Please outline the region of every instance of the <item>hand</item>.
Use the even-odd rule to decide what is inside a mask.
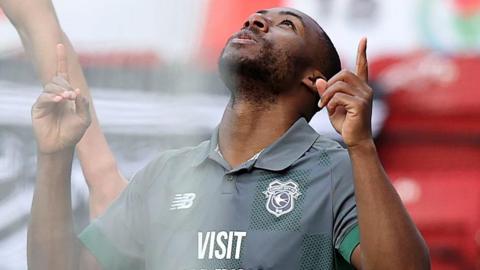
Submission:
[[[34,132],[37,141],[39,152],[46,154],[52,154],[74,146],[81,138],[90,124],[91,120],[89,109],[89,103],[87,98],[80,95],[80,90],[71,88],[68,79],[66,53],[63,44],[57,44],[57,70],[56,75],[51,82],[44,86],[44,90],[38,98],[32,108],[32,121]]]
[[[331,78],[328,82],[320,79],[316,81],[316,86],[321,98],[319,105],[320,108],[326,107],[328,111],[330,120],[333,126],[342,137],[345,143],[349,148],[360,143],[372,140],[371,120],[373,96],[373,92],[368,84],[368,64],[366,54],[367,40],[364,38],[359,41],[356,64],[356,72],[353,73],[347,70],[343,70]]]

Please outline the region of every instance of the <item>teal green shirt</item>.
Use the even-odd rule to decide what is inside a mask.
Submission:
[[[80,234],[80,239],[105,269],[189,269],[230,269],[273,269],[277,270],[314,269],[342,269],[349,266],[351,255],[359,240],[351,163],[347,151],[337,143],[318,134],[311,128],[305,119],[301,118],[279,139],[256,156],[235,168],[230,167],[216,149],[219,130],[214,131],[210,140],[195,147],[165,152],[135,175],[128,186],[102,217],[95,220]]]

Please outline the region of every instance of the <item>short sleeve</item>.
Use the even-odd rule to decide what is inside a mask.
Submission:
[[[143,169],[136,174],[121,194],[106,211],[104,215],[94,220],[78,237],[84,245],[97,259],[104,269],[144,269],[144,226],[148,223],[144,198],[145,194],[143,194],[145,178],[149,177],[147,169]]]
[[[352,167],[348,153],[345,151],[339,155],[339,159],[332,171],[333,191],[334,231],[334,244],[337,251],[343,258],[346,262],[350,262],[351,256],[355,248],[360,242],[358,227],[356,204],[354,193],[354,188]]]

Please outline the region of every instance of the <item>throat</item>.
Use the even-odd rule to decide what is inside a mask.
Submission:
[[[229,105],[234,109],[239,109],[242,111],[246,111],[247,108],[252,111],[264,111],[273,105],[278,101],[278,97],[282,90],[278,87],[273,86],[272,84],[260,81],[255,80],[250,78],[245,78],[230,87],[231,95],[231,102]]]
[[[271,106],[267,108],[260,108],[252,104],[243,102],[236,104],[231,100],[225,111],[219,127],[218,142],[219,149],[223,157],[229,164],[233,168],[237,167],[252,158],[258,153],[269,146],[285,133],[298,117],[288,115],[283,113],[277,106]]]

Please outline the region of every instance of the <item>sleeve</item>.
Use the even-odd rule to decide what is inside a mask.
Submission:
[[[136,174],[121,194],[106,211],[105,214],[95,220],[80,233],[79,238],[84,245],[97,259],[103,269],[144,269],[144,238],[145,224],[149,224],[144,197],[145,183],[150,177],[147,167]]]
[[[348,154],[345,150],[340,156],[339,161],[333,169],[332,175],[333,187],[333,203],[334,225],[333,235],[334,245],[336,250],[346,262],[350,263],[351,255],[360,242],[357,216],[356,203],[354,193],[353,173],[352,166]]]

